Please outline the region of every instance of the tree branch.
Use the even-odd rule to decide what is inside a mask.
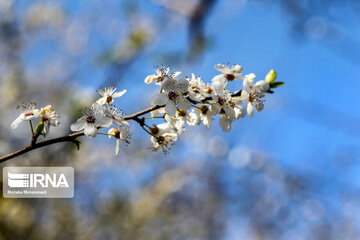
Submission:
[[[61,137],[52,139],[38,143],[33,144],[6,155],[1,157],[0,158],[0,163],[2,163],[6,161],[26,153],[33,150],[50,145],[57,143],[64,142],[73,142],[75,143],[76,138],[84,135],[84,131],[80,131],[82,132],[78,132]],[[139,116],[141,116],[151,112],[158,109],[162,107],[163,106],[158,106],[156,105],[139,112],[138,112],[134,114],[123,117],[124,120],[133,120],[137,121]]]
[[[33,143],[28,146],[11,153],[4,156],[0,157],[0,163],[2,163],[6,161],[26,153],[33,150],[50,145],[57,143],[64,142],[71,142],[76,143],[76,138],[84,135],[84,131],[80,131],[82,132],[78,132],[70,134],[66,136],[61,137],[48,140],[38,143]],[[144,110],[138,112],[134,114],[123,117],[122,119],[127,120],[133,120],[140,124],[141,125],[142,120],[138,118],[141,116],[161,108],[162,106],[161,106],[156,105],[151,107]],[[241,95],[241,90],[239,91],[233,93],[231,97],[237,97]],[[211,97],[207,97],[209,98],[205,98],[202,102],[203,103],[212,99]],[[200,102],[195,102],[188,98],[192,103],[198,104]]]

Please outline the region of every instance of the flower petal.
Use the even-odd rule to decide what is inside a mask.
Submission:
[[[150,84],[154,82],[158,77],[157,75],[148,75],[145,79],[144,81],[146,84]]]
[[[206,129],[210,129],[211,124],[212,120],[212,117],[208,115],[204,115],[203,119],[203,123]]]
[[[164,93],[159,93],[153,96],[151,102],[155,105],[162,106],[166,104],[169,100],[168,93],[166,92],[162,92]]]
[[[118,155],[119,149],[119,141],[117,138],[115,148],[115,155]]]
[[[25,119],[23,112],[22,114],[21,114],[14,120],[10,126],[12,129],[16,129],[20,123],[24,121]]]
[[[250,117],[253,117],[254,115],[254,109],[252,103],[249,102],[247,106],[247,112]]]
[[[191,108],[191,103],[183,96],[178,96],[176,99],[176,104],[178,105],[179,109],[187,111],[185,110],[187,110]]]
[[[113,123],[113,119],[105,116],[100,117],[96,118],[96,120],[95,124],[100,126],[103,127],[110,127]]]
[[[124,141],[128,141],[126,140],[128,139],[130,135],[130,131],[128,127],[125,127],[121,129],[120,132],[120,139]]]
[[[115,92],[112,96],[113,98],[117,98],[122,96],[123,95],[127,92],[126,88],[125,90],[119,92]]]
[[[175,81],[174,79],[167,77],[162,81],[161,86],[165,92],[167,92],[174,91],[176,82]]]
[[[231,129],[231,122],[233,122],[229,119],[223,116],[221,116],[220,121],[220,125],[223,131],[225,132],[229,132]]]
[[[225,84],[225,82],[226,80],[223,74],[220,74],[212,78],[212,83],[219,82],[223,87]]]
[[[183,93],[187,92],[189,85],[189,81],[186,79],[185,78],[181,79],[177,80],[177,81],[174,87],[175,92],[179,94],[185,94]]]
[[[225,74],[230,73],[231,73],[229,67],[223,64],[216,64],[214,67],[215,69]]]
[[[94,124],[86,124],[84,130],[84,134],[89,137],[91,138],[95,138],[97,134],[97,129]]]
[[[262,91],[263,92],[267,92],[270,88],[269,82],[268,84],[266,81],[262,80],[257,82],[256,82],[254,86],[255,87],[256,87]]]
[[[224,112],[225,110],[226,115],[229,119],[234,120],[236,119],[235,110],[227,103],[226,102],[223,106]]]
[[[99,98],[96,102],[97,103],[103,105],[106,103],[107,99],[107,97],[103,97]]]
[[[166,104],[165,108],[165,112],[170,115],[170,116],[175,117],[176,113],[176,107],[174,102],[172,101],[168,101]]]
[[[212,84],[212,88],[213,88],[216,94],[216,95],[221,96],[223,96],[224,90],[224,85],[220,82],[216,81],[218,82],[213,82]]]
[[[70,127],[71,130],[74,131],[80,131],[84,129],[86,125],[86,117],[84,116],[80,118],[76,121],[78,122],[73,123]]]

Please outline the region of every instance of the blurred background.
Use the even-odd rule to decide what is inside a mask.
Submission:
[[[136,124],[131,123],[132,138],[129,146],[121,145],[119,156],[114,156],[114,140],[101,135],[94,140],[83,137],[80,152],[73,144],[63,143],[36,150],[6,162],[1,166],[73,166],[75,170],[75,198],[68,199],[0,199],[0,239],[205,239],[246,240],[360,239],[360,186],[359,182],[360,110],[358,106],[360,66],[360,2],[356,0],[149,0],[28,1],[0,0],[0,156],[9,153],[29,144],[31,135],[27,124],[12,131],[9,126],[19,113],[15,107],[23,101],[36,101],[40,108],[51,103],[61,116],[61,127],[53,128],[47,139],[70,133],[69,125],[79,117],[81,108],[89,105],[97,98],[96,89],[111,85],[129,92],[115,103],[128,115],[148,107],[152,96],[159,88],[144,84],[144,78],[153,72],[153,65],[170,64],[173,70],[183,72],[182,76],[190,76],[192,72],[208,81],[217,73],[213,66],[217,63],[242,64],[245,75],[254,72],[260,81],[272,67],[278,72],[278,80],[286,83],[283,87],[275,89],[275,94],[267,95],[264,111],[233,123],[231,132],[223,133],[216,118],[210,132],[202,126],[189,127],[168,154],[147,150],[151,145],[148,136]],[[232,90],[241,89],[241,81],[230,86]]]

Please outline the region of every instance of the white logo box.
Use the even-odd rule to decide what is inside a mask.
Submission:
[[[74,198],[74,167],[5,167],[3,170],[3,196],[6,198]]]

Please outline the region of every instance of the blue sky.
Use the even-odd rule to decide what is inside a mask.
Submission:
[[[182,71],[188,76],[193,72],[209,82],[217,73],[213,66],[217,63],[241,64],[245,74],[254,72],[257,76],[257,80],[262,80],[270,69],[275,69],[278,74],[278,80],[287,83],[282,87],[275,90],[275,94],[266,96],[264,112],[256,113],[254,118],[247,117],[234,123],[231,133],[223,133],[215,121],[211,131],[226,141],[229,150],[238,146],[243,146],[253,150],[263,151],[268,157],[288,167],[310,171],[327,170],[323,172],[336,178],[335,160],[340,156],[350,157],[357,163],[353,169],[347,169],[346,180],[357,180],[360,140],[360,109],[358,105],[360,68],[358,58],[343,57],[357,53],[360,49],[347,44],[349,37],[356,41],[360,40],[360,31],[355,23],[356,18],[350,10],[345,7],[331,13],[323,19],[334,24],[343,32],[343,36],[335,43],[306,36],[301,40],[291,33],[292,20],[286,16],[276,1],[264,4],[250,1],[243,5],[238,1],[218,1],[206,24],[206,34],[212,38],[211,48],[195,62],[180,64],[172,64],[173,69]],[[175,30],[171,24],[163,29],[157,40],[135,63],[128,71],[125,78],[132,81],[123,81],[118,88],[128,90],[126,97],[128,102],[119,105],[129,113],[133,112],[149,105],[151,93],[155,94],[157,88],[143,84],[145,76],[153,73],[153,66],[169,63],[160,61],[155,55],[160,51],[180,51],[187,43],[186,24],[177,25]],[[101,52],[110,49],[120,36],[103,36],[98,34],[98,29],[93,29],[83,57],[68,65],[76,64],[80,70],[75,81],[83,87],[97,89],[99,84],[107,77],[108,69],[97,65],[96,59]],[[120,27],[125,16],[118,17],[121,3],[106,1],[68,1],[65,6],[70,16],[82,21],[93,21],[100,18],[109,19],[115,18]],[[61,49],[48,38],[45,30],[45,37],[25,53],[24,60],[27,66],[40,66],[48,59],[61,56]],[[140,6],[153,16],[161,15],[161,10],[146,1],[140,1]],[[185,154],[194,150],[184,144],[174,150],[186,149]],[[234,90],[241,87],[241,82],[234,82],[230,88]],[[26,7],[26,0],[18,4],[20,12]],[[162,159],[175,158],[176,154],[170,154],[162,157]],[[199,126],[202,131],[206,131],[203,127]],[[180,22],[185,20],[179,17]]]

